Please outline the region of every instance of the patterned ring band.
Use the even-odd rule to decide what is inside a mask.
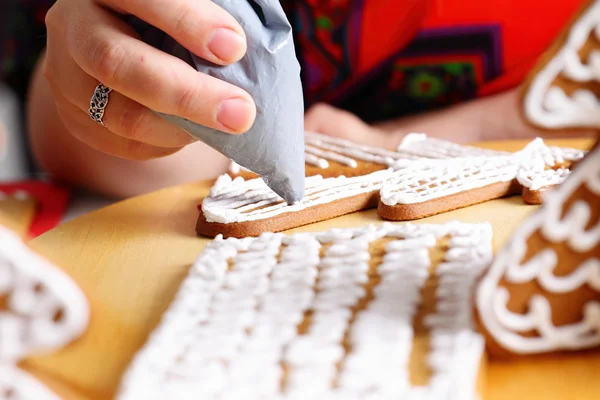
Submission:
[[[105,126],[102,119],[109,100],[109,95],[112,89],[100,83],[95,89],[90,101],[89,116],[90,114],[91,119],[103,126]]]

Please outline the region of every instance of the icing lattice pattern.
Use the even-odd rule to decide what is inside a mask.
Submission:
[[[145,346],[136,356],[122,382],[119,399],[201,398],[206,399],[372,399],[476,399],[475,387],[484,345],[483,339],[473,331],[471,290],[478,276],[491,261],[491,228],[488,224],[398,225],[386,224],[350,230],[336,229],[321,233],[286,235],[269,233],[256,238],[226,239],[219,237],[208,245],[183,283],[176,298]],[[412,323],[422,302],[423,285],[432,274],[437,277],[434,311],[422,318],[432,350],[424,357],[432,376],[422,385],[412,385],[408,366],[416,333]],[[438,249],[444,257],[434,265],[432,249]]]
[[[520,167],[517,176],[518,183],[534,192],[542,189],[561,184],[568,177],[571,172],[570,168],[572,164],[581,160],[586,155],[586,151],[568,148],[561,148],[553,146],[546,146],[541,139],[536,139],[529,144],[523,151],[525,155],[524,161],[520,163]]]
[[[58,398],[31,376],[17,367],[17,363],[27,356],[51,352],[65,346],[81,335],[87,327],[89,316],[89,309],[84,295],[68,276],[30,250],[17,235],[0,225],[0,399],[6,393],[13,393],[13,398],[44,399],[54,399]]]
[[[234,179],[227,175],[221,176],[211,190],[210,195],[203,200],[202,209],[207,222],[229,223],[236,222],[247,222],[270,218],[290,212],[298,212],[306,209],[338,200],[371,193],[380,194],[381,202],[388,206],[416,204],[498,183],[510,182],[520,177],[519,181],[532,186],[541,185],[546,182],[553,183],[566,177],[570,171],[566,168],[553,174],[547,170],[581,159],[585,153],[577,150],[547,147],[541,139],[537,139],[521,151],[504,155],[485,156],[438,159],[417,159],[403,167],[389,168],[364,175],[347,178],[343,176],[328,178],[317,176],[307,177],[305,197],[301,202],[289,205],[267,187],[261,179],[244,180],[241,176]],[[418,141],[416,136],[412,143],[408,142],[405,146],[411,146]],[[460,154],[459,150],[447,154]]]
[[[477,301],[480,316],[491,336],[504,348],[515,353],[524,354],[589,348],[600,345],[600,217],[596,214],[600,208],[600,147],[596,147],[561,185],[549,192],[541,209],[526,219],[512,237],[507,247],[499,253],[488,273],[479,287]],[[555,296],[564,296],[586,288],[596,294],[573,314],[582,314],[581,320],[555,326],[556,312],[548,298]],[[533,293],[524,306],[527,311],[520,313],[510,309],[508,304],[512,293],[503,285],[504,281],[513,286],[535,281],[540,292]],[[527,248],[532,235],[539,235],[546,244],[537,249]],[[576,305],[577,297],[565,301]],[[560,275],[555,271],[561,266]]]
[[[514,179],[519,168],[512,157],[497,157],[460,158],[451,160],[431,160],[418,162],[407,168],[395,171],[383,185],[381,192],[381,202],[386,205],[409,204],[419,203],[487,186],[495,183],[510,182]]]

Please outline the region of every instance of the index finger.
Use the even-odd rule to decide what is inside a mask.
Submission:
[[[243,30],[239,23],[226,11],[210,0],[95,0],[100,4],[107,6],[116,11],[133,15],[165,32],[190,51],[202,58],[217,64],[226,64],[235,62],[242,58],[246,51],[246,38]]]
[[[245,91],[227,82],[199,72],[183,61],[132,37],[131,28],[104,9],[95,6],[84,9],[81,20],[70,24],[66,33],[69,53],[82,70],[105,85],[152,110],[185,118],[211,128],[230,133],[242,133],[247,131],[254,121],[256,110],[251,96]]]

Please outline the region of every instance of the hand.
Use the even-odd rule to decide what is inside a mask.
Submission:
[[[355,115],[351,113],[323,103],[319,103],[311,107],[305,114],[305,130],[324,134],[349,140],[361,144],[366,144],[386,148],[395,148],[394,137],[383,130],[367,124]]]
[[[184,62],[142,42],[133,29],[120,18],[124,15],[134,15],[164,31],[192,52],[211,62],[222,65],[238,61],[246,52],[246,39],[241,27],[232,16],[209,0],[58,0],[48,13],[46,20],[48,34],[44,73],[55,99],[57,110],[70,133],[91,147],[107,154],[128,159],[150,159],[169,155],[194,141],[190,135],[163,120],[151,110],[183,117],[200,124],[234,134],[245,132],[252,125],[256,110],[250,95],[241,89],[217,79],[200,73]],[[91,96],[99,82],[113,89],[103,120],[105,127],[92,120],[88,113]]]
[[[546,130],[540,129],[526,122],[522,115],[521,88],[517,87],[491,96],[478,99],[446,108],[384,122],[376,126],[386,132],[392,141],[397,145],[405,135],[412,132],[425,133],[430,136],[448,140],[459,143],[472,143],[484,141],[511,140],[528,140],[538,137],[546,138],[569,137],[594,137],[595,132],[591,130],[576,129]]]

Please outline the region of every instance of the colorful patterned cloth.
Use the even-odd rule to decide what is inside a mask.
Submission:
[[[281,0],[295,28],[299,57],[302,63],[307,105],[325,101],[350,110],[369,122],[442,107],[504,90],[520,83],[537,58],[556,36],[584,0],[554,2],[550,8],[544,0]],[[0,5],[0,76],[19,92],[24,93],[29,75],[45,43],[44,16],[54,0],[1,0]]]
[[[369,121],[387,119],[467,101],[480,96],[492,94],[518,85],[539,56],[553,41],[584,0],[553,2],[551,8],[546,0],[309,0],[302,1],[283,0],[294,25],[302,64],[307,104],[325,101],[349,110]]]
[[[7,83],[23,98],[25,97],[30,77],[36,62],[45,46],[46,42],[45,15],[55,0],[0,0],[0,80]]]

